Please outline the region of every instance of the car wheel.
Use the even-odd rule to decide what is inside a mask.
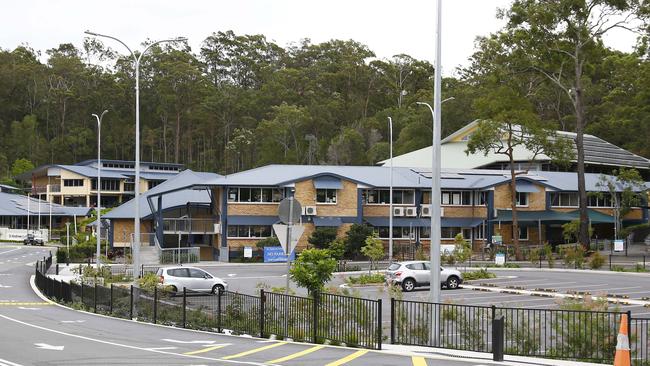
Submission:
[[[402,285],[403,291],[408,292],[413,291],[413,290],[415,287],[415,282],[413,279],[407,278],[402,283]]]
[[[458,277],[456,276],[451,276],[447,279],[446,284],[447,288],[450,289],[456,289],[459,287],[460,281]]]
[[[219,284],[213,286],[212,291],[213,294],[217,294],[220,290],[222,291],[224,290],[224,286],[223,286]]]
[[[178,290],[176,286],[172,285],[170,286],[169,286],[172,292],[174,293],[178,293]]]

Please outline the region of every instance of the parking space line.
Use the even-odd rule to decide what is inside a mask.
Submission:
[[[342,365],[362,356],[368,352],[370,352],[367,350],[360,350],[340,359],[330,363],[329,363],[324,366],[337,366]]]
[[[277,364],[290,360],[309,354],[325,347],[321,345],[317,346],[315,346],[287,356],[269,361],[265,363],[273,364]]]
[[[413,356],[412,358],[412,362],[413,366],[427,366],[426,360],[422,357]]]
[[[277,343],[276,343],[261,347],[257,348],[247,351],[232,355],[224,357],[222,357],[222,359],[227,360],[242,357],[269,349],[277,347],[286,344],[286,342],[279,342]]]
[[[222,348],[228,346],[224,344],[220,345],[218,345],[212,346],[197,350],[183,353],[186,355],[193,355],[207,352]]]

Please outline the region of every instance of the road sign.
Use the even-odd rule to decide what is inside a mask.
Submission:
[[[287,246],[288,225],[280,224],[273,224],[273,228],[280,243],[286,255],[287,254],[292,253],[304,231],[304,226],[300,225],[291,225],[290,230],[291,243]]]
[[[300,202],[293,197],[289,197],[282,200],[279,205],[278,210],[278,214],[280,221],[286,224],[292,223],[293,224],[298,223],[300,220],[302,209]],[[293,202],[293,208],[291,204],[291,203]]]
[[[245,246],[244,249],[244,258],[252,258],[253,254],[252,247],[248,246]]]
[[[499,265],[501,266],[505,265],[505,261],[506,257],[505,258],[505,253],[496,253],[495,258],[495,265]]]
[[[500,235],[496,235],[492,236],[492,243],[496,245],[501,245],[503,242],[502,236]]]
[[[624,240],[622,239],[617,239],[615,240],[614,241],[614,251],[617,252],[621,252],[625,250],[624,247]]]
[[[264,247],[263,254],[263,259],[265,263],[272,263],[283,262],[281,263],[287,262],[287,258],[290,262],[295,260],[295,251],[291,252],[291,255],[287,256],[284,251],[283,247]]]

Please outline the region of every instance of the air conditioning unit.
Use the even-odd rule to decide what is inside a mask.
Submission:
[[[411,217],[416,217],[417,215],[417,208],[415,207],[405,207],[404,210],[404,216]]]
[[[316,206],[305,206],[304,209],[304,215],[311,216],[315,216],[317,213]]]
[[[404,207],[393,207],[393,216],[404,216]]]
[[[429,205],[423,205],[421,208],[421,217],[431,217],[431,206]]]
[[[432,210],[431,205],[422,205],[421,210],[421,217],[431,217],[432,213]],[[440,209],[440,213],[441,217],[444,217],[445,216],[444,211],[444,207],[441,207]]]

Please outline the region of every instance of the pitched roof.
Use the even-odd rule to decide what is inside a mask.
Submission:
[[[33,198],[27,198],[27,196],[16,194],[0,192],[0,216],[18,216],[37,215],[40,210],[41,215],[49,215],[51,208],[52,216],[86,216],[90,212],[91,208],[85,207],[72,207],[64,206]]]

